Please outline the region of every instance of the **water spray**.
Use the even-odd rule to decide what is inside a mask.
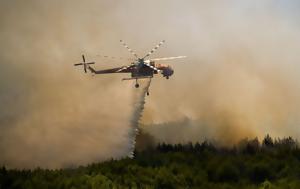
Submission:
[[[136,141],[136,137],[139,131],[139,122],[143,112],[145,103],[145,97],[148,92],[151,80],[147,80],[147,81],[141,92],[137,94],[136,98],[134,100],[133,104],[134,106],[131,119],[130,118],[131,127],[130,131],[128,133],[130,140],[128,157],[132,158],[134,157],[134,153]]]

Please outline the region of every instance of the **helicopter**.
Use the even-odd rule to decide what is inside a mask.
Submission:
[[[164,40],[163,40],[156,45],[153,49],[144,56],[142,58],[137,55],[128,45],[121,40],[120,39],[120,43],[134,56],[133,62],[131,62],[131,64],[124,66],[109,69],[99,70],[95,70],[93,67],[89,66],[96,63],[94,62],[86,62],[85,56],[83,54],[82,57],[83,62],[75,64],[73,65],[76,66],[82,65],[85,73],[87,73],[87,70],[94,74],[101,74],[124,73],[130,73],[132,77],[126,78],[121,79],[124,80],[135,80],[135,88],[139,88],[140,84],[139,86],[138,80],[141,79],[150,79],[150,84],[154,74],[156,74],[161,73],[164,78],[169,79],[170,76],[174,74],[174,72],[173,68],[169,65],[156,63],[158,61],[162,61],[186,58],[186,56],[166,57],[149,59],[150,55],[151,55],[166,41]],[[149,95],[149,91],[147,91],[147,95]]]

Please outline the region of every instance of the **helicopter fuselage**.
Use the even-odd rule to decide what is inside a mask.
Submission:
[[[157,73],[159,72],[143,64],[138,64],[138,65],[134,67],[130,70],[131,74],[131,77],[135,77],[133,78],[140,77],[151,77],[155,74],[159,74]],[[164,64],[157,64],[154,62],[150,62],[150,65],[158,69],[159,70],[161,70],[162,75],[168,79],[172,74],[173,76],[174,71],[171,66]]]

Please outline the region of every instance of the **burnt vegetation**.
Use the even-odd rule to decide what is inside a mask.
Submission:
[[[213,189],[224,188],[228,189],[233,188],[300,188],[300,149],[297,141],[290,137],[281,139],[272,139],[268,134],[261,142],[256,138],[251,140],[245,139],[241,141],[236,145],[232,147],[221,147],[209,142],[181,144],[172,145],[164,143],[135,152],[135,158],[131,159],[127,158],[120,160],[112,160],[105,162],[91,164],[87,166],[75,168],[55,170],[40,169],[28,170],[9,170],[4,167],[0,168],[0,188],[53,188],[57,189],[62,188],[85,188],[89,189],[100,188],[198,188]]]

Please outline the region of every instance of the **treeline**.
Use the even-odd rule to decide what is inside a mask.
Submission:
[[[177,144],[173,145],[173,144],[160,143],[156,146],[155,150],[163,152],[175,151],[184,152],[201,152],[205,150],[208,150],[216,152],[227,152],[239,154],[241,153],[252,154],[257,153],[261,151],[268,151],[268,152],[272,151],[277,152],[282,151],[289,151],[294,149],[298,149],[299,145],[298,141],[293,139],[292,137],[283,138],[283,139],[279,138],[273,139],[267,134],[261,143],[258,138],[250,139],[243,139],[237,144],[232,147],[222,147],[222,145],[215,144],[211,142],[207,141],[200,143],[198,142],[194,144],[190,142],[186,144]],[[149,148],[145,151],[148,151],[152,148]]]
[[[247,139],[241,141],[236,145],[232,147],[221,147],[210,142],[180,144],[172,145],[163,143],[151,148],[136,152],[133,159],[127,158],[120,160],[113,160],[105,162],[92,164],[84,167],[80,167],[73,169],[49,170],[42,169],[28,170],[8,170],[3,167],[0,170],[0,189],[7,188],[75,188],[143,188],[192,188],[219,189],[244,188],[248,189],[261,188],[271,188],[300,189],[300,151],[298,142],[290,137],[281,139],[273,139],[268,135],[260,142],[257,138],[249,140]]]

